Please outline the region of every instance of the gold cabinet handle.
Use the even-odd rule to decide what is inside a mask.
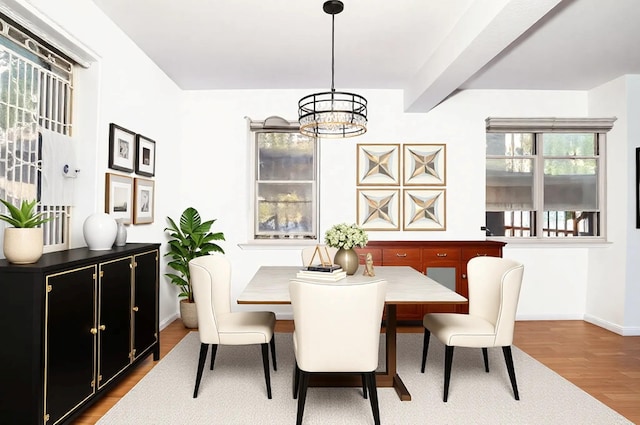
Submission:
[[[97,328],[91,328],[90,331],[90,333],[95,335],[95,333],[96,335],[98,331]]]
[[[139,310],[140,309],[136,306],[135,306],[131,309],[135,312],[138,312]]]
[[[407,253],[402,254],[398,253],[395,255],[398,257],[403,257],[401,258],[407,257]]]
[[[488,256],[488,254],[486,253],[476,253],[477,258],[478,257],[483,256]]]
[[[100,325],[99,328],[102,332],[103,331],[106,329],[106,326],[104,325]]]
[[[436,256],[439,257],[447,257],[447,253],[436,253]]]

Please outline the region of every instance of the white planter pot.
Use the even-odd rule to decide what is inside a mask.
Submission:
[[[112,249],[117,233],[117,222],[109,214],[103,213],[94,213],[87,218],[83,225],[83,235],[89,249],[97,251],[104,250],[108,250]]]
[[[42,255],[43,251],[43,228],[16,228],[10,227],[4,229],[4,234],[3,251],[6,258],[9,262],[16,264],[29,264],[37,262]]]

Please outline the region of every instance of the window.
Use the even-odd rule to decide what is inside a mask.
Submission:
[[[0,197],[18,206],[24,200],[41,199],[41,145],[38,128],[44,128],[67,135],[71,135],[71,120],[72,64],[17,25],[0,16],[0,123]],[[45,252],[68,248],[68,228],[69,206],[53,205],[43,205],[39,202],[38,209],[55,218],[43,225]]]
[[[487,118],[486,143],[486,235],[529,239],[604,238],[603,215],[606,210],[604,192],[605,137],[616,119],[593,119],[587,118],[565,119],[541,119]]]
[[[318,206],[317,169],[317,139],[302,135],[299,131],[299,125],[277,117],[268,117],[264,122],[250,121],[250,131],[254,162],[253,210],[252,240],[288,240],[317,239]]]

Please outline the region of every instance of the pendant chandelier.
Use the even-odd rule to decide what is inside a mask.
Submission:
[[[343,138],[357,136],[366,132],[367,116],[367,99],[357,94],[335,91],[334,84],[334,63],[335,15],[341,13],[344,7],[342,1],[336,0],[329,0],[324,3],[323,8],[325,13],[332,15],[331,91],[311,94],[300,99],[298,106],[300,129],[301,133],[308,136],[327,138]]]

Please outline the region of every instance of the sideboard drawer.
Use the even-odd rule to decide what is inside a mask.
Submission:
[[[479,247],[475,248],[462,248],[462,259],[464,263],[468,262],[471,259],[478,256],[488,256],[501,257],[501,250],[498,248],[494,248]]]
[[[384,249],[382,253],[383,265],[406,265],[410,266],[416,264],[419,268],[420,260],[421,262],[420,249],[418,248],[406,248],[394,249],[390,248],[388,249]]]
[[[422,250],[423,260],[424,262],[432,261],[455,260],[459,260],[461,254],[459,248],[431,248]]]
[[[366,248],[354,248],[358,254],[359,260],[359,264],[365,264],[367,252],[372,254],[373,264],[376,266],[382,266],[382,249],[370,248],[364,247]]]

